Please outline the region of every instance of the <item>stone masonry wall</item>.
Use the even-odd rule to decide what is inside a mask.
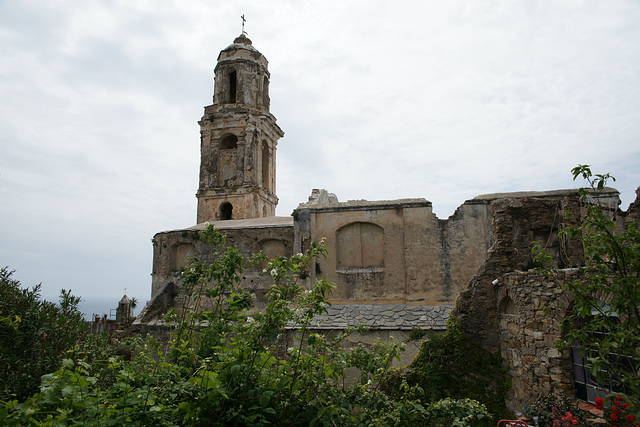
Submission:
[[[561,323],[570,304],[569,299],[562,289],[564,283],[578,278],[581,274],[581,269],[555,270],[548,277],[531,270],[527,272],[513,272],[500,277],[496,285],[499,320],[500,352],[509,370],[512,380],[512,386],[507,398],[507,406],[514,412],[521,412],[525,405],[534,403],[538,396],[552,394],[574,396],[572,364],[569,350],[562,352],[555,348],[554,343],[561,338]]]

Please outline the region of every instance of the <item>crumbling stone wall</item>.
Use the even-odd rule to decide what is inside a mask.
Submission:
[[[585,260],[580,240],[559,239],[557,235],[562,223],[580,221],[584,214],[584,205],[575,191],[555,191],[538,194],[478,196],[485,199],[491,197],[491,211],[493,240],[488,257],[471,281],[468,289],[460,294],[452,314],[460,318],[463,331],[469,340],[478,343],[491,352],[500,353],[511,373],[513,385],[509,395],[508,406],[512,411],[521,411],[526,404],[533,403],[536,397],[550,392],[574,396],[572,364],[569,353],[560,353],[554,346],[555,341],[561,338],[560,324],[572,302],[562,290],[562,284],[580,277]],[[640,204],[637,199],[625,213],[618,210],[619,200],[617,190],[607,188],[597,196],[620,230],[639,217]],[[552,267],[579,267],[556,269],[547,278],[529,268],[535,265],[531,252],[533,241],[541,241],[546,250],[554,256]],[[545,309],[556,308],[548,314]],[[573,217],[564,217],[570,211]]]
[[[463,331],[470,339],[494,354],[499,350],[499,336],[498,332],[499,314],[497,307],[498,290],[492,282],[505,273],[517,270],[525,270],[532,266],[531,243],[541,238],[549,242],[547,246],[553,249],[557,244],[555,237],[558,231],[558,226],[564,214],[564,210],[573,205],[577,207],[577,195],[573,196],[552,194],[547,196],[512,198],[495,197],[491,202],[491,224],[493,241],[489,252],[489,256],[470,281],[469,286],[458,298],[453,314],[460,318]]]
[[[446,220],[439,220],[441,233],[440,242],[443,264],[442,279],[446,294],[451,302],[455,301],[459,293],[466,289],[470,280],[487,258],[492,241],[491,216],[490,200],[476,199],[467,201],[457,209],[453,215]]]
[[[487,259],[480,267],[466,290],[459,295],[453,314],[460,318],[463,331],[468,338],[493,353],[497,353],[499,348],[499,314],[496,303],[498,296],[496,286],[492,283],[503,274],[518,270],[527,270],[535,265],[531,251],[533,242],[540,241],[547,251],[554,255],[553,267],[580,266],[583,258],[580,241],[558,239],[557,234],[567,211],[573,211],[575,220],[579,220],[581,210],[579,198],[575,190],[560,190],[546,193],[500,194],[477,197],[490,201],[491,205],[492,242]],[[606,189],[606,196],[617,201],[619,193],[615,190]]]
[[[521,411],[528,404],[533,404],[537,397],[553,393],[561,395],[574,395],[572,364],[569,349],[562,352],[555,348],[554,343],[562,338],[561,323],[570,304],[570,299],[561,288],[564,283],[577,279],[583,272],[579,269],[567,269],[553,271],[549,276],[542,275],[534,270],[523,272],[519,271],[507,274],[499,278],[495,286],[497,297],[497,309],[499,316],[500,353],[508,367],[512,380],[512,387],[508,394],[507,407],[514,412]]]

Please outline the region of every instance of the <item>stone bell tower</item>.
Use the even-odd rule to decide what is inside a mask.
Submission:
[[[207,106],[200,122],[201,144],[201,157],[199,189],[196,195],[198,200],[197,222],[233,219],[245,219],[275,216],[275,210],[278,200],[275,193],[276,175],[276,153],[277,141],[284,135],[270,111],[268,62],[264,56],[252,46],[251,40],[243,33],[230,45],[220,52],[215,72],[213,105]]]

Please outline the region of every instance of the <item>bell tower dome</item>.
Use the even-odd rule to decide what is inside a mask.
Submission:
[[[231,45],[220,52],[215,69],[215,78],[213,104],[206,107],[202,118],[199,122],[201,137],[201,158],[199,188],[196,196],[198,200],[197,222],[232,219],[244,219],[274,216],[278,199],[275,194],[276,180],[276,153],[277,141],[285,135],[270,112],[268,61],[253,45],[243,32]]]

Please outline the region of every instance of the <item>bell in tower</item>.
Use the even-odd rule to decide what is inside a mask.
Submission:
[[[199,189],[196,195],[198,200],[197,222],[233,219],[244,219],[274,216],[278,200],[275,193],[276,175],[276,153],[277,141],[285,135],[270,112],[268,62],[264,56],[252,46],[251,40],[243,33],[229,46],[220,52],[215,72],[213,105],[207,106],[200,122],[201,142],[201,157]]]

